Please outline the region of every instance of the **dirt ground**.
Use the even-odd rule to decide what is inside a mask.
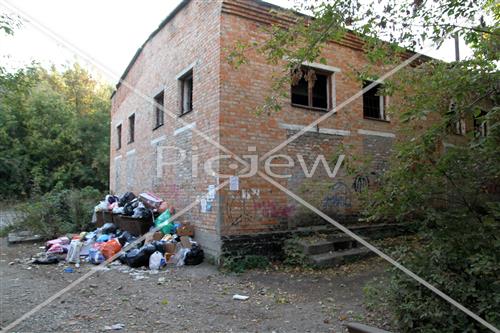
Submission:
[[[221,272],[210,264],[172,268],[153,274],[146,270],[133,270],[118,263],[111,265],[109,269],[99,271],[15,327],[14,332],[97,332],[109,330],[111,325],[122,324],[121,332],[151,332],[160,330],[166,332],[345,332],[344,324],[349,321],[361,322],[388,329],[386,320],[368,312],[363,305],[363,285],[374,277],[384,277],[384,266],[380,260],[374,258],[339,268],[319,271],[307,271],[273,267],[264,271],[250,271],[239,275]],[[1,306],[0,311],[0,326],[4,327],[90,270],[93,266],[86,263],[71,273],[64,272],[65,264],[44,266],[30,265],[24,262],[40,250],[41,244],[29,244],[7,245],[6,239],[0,239]],[[234,294],[249,295],[249,299],[245,301],[232,300]]]

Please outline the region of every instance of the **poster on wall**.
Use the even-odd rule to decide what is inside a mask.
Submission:
[[[201,213],[206,213],[207,211],[207,202],[205,198],[200,199]]]
[[[229,186],[230,191],[238,191],[239,189],[239,177],[237,176],[230,176],[230,182]]]
[[[216,194],[215,185],[209,185],[208,188],[207,201],[209,202],[211,202],[216,199],[215,198]]]

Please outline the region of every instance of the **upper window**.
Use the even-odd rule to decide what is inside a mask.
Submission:
[[[135,114],[133,114],[128,118],[129,122],[129,139],[128,143],[133,143],[135,138]]]
[[[303,66],[300,70],[292,74],[291,101],[292,105],[296,106],[300,106],[322,110],[327,110],[331,107],[329,90],[331,79],[331,73]]]
[[[454,125],[451,129],[451,132],[456,135],[465,135],[466,133],[466,123],[464,118],[462,114],[461,113],[460,115],[456,104],[454,100],[450,101],[449,109],[449,113],[459,118],[454,121]]]
[[[154,129],[158,128],[164,124],[164,91],[162,90],[161,92],[154,97],[155,105],[155,124]]]
[[[181,115],[189,112],[193,110],[193,73],[192,69],[189,71],[179,79],[181,88]]]
[[[474,133],[475,137],[486,137],[488,134],[488,124],[485,116],[486,116],[487,112],[483,110],[481,110],[479,114],[474,116],[473,120],[474,126]]]
[[[121,124],[116,127],[117,135],[117,148],[116,148],[118,151],[121,147],[122,135],[122,126]]]
[[[385,96],[381,95],[378,91],[384,87],[380,84],[376,84],[370,89],[366,91],[363,95],[363,114],[365,118],[377,119],[382,120],[387,120],[386,114],[385,112],[386,100]],[[363,81],[363,89],[372,83],[372,81]]]

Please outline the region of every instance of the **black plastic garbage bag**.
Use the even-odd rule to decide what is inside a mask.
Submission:
[[[146,255],[145,253],[138,249],[132,249],[124,255],[124,262],[129,266],[133,268],[136,268],[149,265],[149,259],[150,255]]]
[[[116,225],[113,223],[106,223],[102,226],[101,231],[104,234],[110,234],[114,233],[117,229]]]
[[[203,262],[204,256],[204,252],[198,244],[193,244],[191,250],[186,254],[185,259],[184,261],[185,265],[197,265]]]
[[[140,250],[141,251],[147,255],[149,260],[149,256],[154,253],[157,249],[156,245],[152,243],[147,243],[149,244],[145,244]]]
[[[154,241],[150,243],[155,246],[156,250],[157,251],[158,251],[163,254],[165,253],[165,247],[164,242],[158,241]]]
[[[127,231],[124,231],[117,235],[118,240],[122,246],[122,247],[127,243],[131,243],[137,239],[138,238],[132,235]]]
[[[126,264],[133,268],[144,266],[149,266],[149,258],[157,249],[155,245],[151,243],[145,245],[139,249],[133,249],[129,251],[124,255],[120,259],[121,262]]]
[[[124,207],[124,215],[131,216],[134,214],[134,209],[139,205],[139,201],[136,199],[135,199],[130,202],[126,203]]]
[[[56,264],[60,262],[59,258],[53,256],[51,257],[39,258],[34,260],[33,263],[34,264],[41,265],[45,265]]]
[[[145,207],[138,207],[134,209],[132,217],[136,218],[145,219],[151,219],[152,214],[151,210]]]
[[[119,200],[119,205],[120,207],[124,206],[128,203],[135,199],[136,197],[134,193],[130,192],[127,192],[121,196]]]

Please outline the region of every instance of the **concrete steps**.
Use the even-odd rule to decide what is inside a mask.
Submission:
[[[310,263],[317,268],[323,268],[334,267],[339,266],[343,264],[356,261],[360,259],[365,258],[373,254],[369,249],[363,247],[359,247],[343,251],[332,251],[324,253],[317,254],[309,256]]]
[[[329,225],[320,225],[298,228],[297,230],[300,234],[299,239],[294,242],[297,247],[297,250],[305,256],[306,260],[311,266],[319,268],[335,267],[346,263],[355,261],[372,255],[372,252],[350,237],[346,235],[333,226]],[[368,240],[374,240],[397,236],[411,232],[409,225],[399,224],[361,224],[349,226],[350,230],[361,237]]]
[[[318,240],[311,242],[304,240],[299,241],[302,252],[308,255],[312,255],[319,254],[332,251],[340,251],[358,247],[358,243],[354,240],[349,237],[329,237],[323,240]]]
[[[361,245],[355,240],[345,235],[318,233],[315,235],[303,238],[298,241],[298,248],[306,257],[310,265],[316,268],[322,268],[335,267],[349,262],[353,262],[371,255],[371,251]]]

